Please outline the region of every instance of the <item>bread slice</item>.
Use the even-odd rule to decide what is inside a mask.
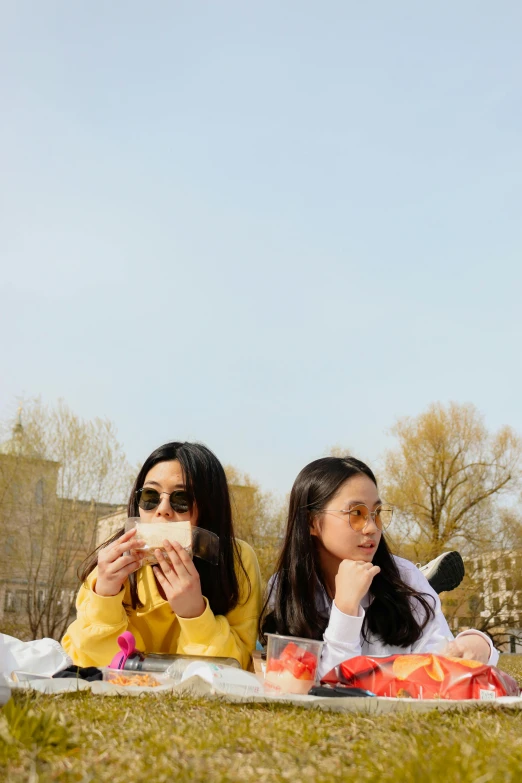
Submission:
[[[192,541],[192,527],[189,520],[177,522],[149,522],[141,521],[136,523],[136,528],[137,532],[136,537],[145,541],[145,548],[153,550],[157,548],[164,549],[163,542],[165,539],[171,542],[177,541],[185,548],[190,548]]]

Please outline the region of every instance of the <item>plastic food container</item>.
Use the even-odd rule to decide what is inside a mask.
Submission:
[[[148,672],[113,669],[106,667],[102,669],[103,681],[108,682],[114,685],[126,687],[158,687],[169,682],[170,678],[164,674],[155,672],[154,674]]]
[[[255,650],[252,654],[252,659],[253,667],[255,674],[264,680],[265,673],[266,669],[266,658],[267,656],[266,651]]]
[[[212,686],[212,691],[219,694],[223,694],[245,696],[250,696],[261,695],[263,691],[263,686],[254,674],[232,667],[200,661],[195,661],[186,668],[181,678],[181,682],[184,682],[195,676],[201,678]]]
[[[307,694],[317,679],[317,669],[323,646],[323,641],[286,636],[267,634],[267,648],[265,678],[265,690],[296,694]]]
[[[145,520],[138,517],[127,518],[125,525],[125,531],[137,529],[137,538],[145,540],[145,544],[141,550],[134,550],[140,555],[141,565],[153,565],[158,563],[154,550],[159,549],[164,553],[163,540],[177,541],[192,557],[197,557],[217,566],[219,560],[219,536],[205,529],[192,526],[188,520],[176,522],[159,522],[154,518],[150,520]]]

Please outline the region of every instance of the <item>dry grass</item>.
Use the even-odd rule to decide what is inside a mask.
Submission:
[[[235,705],[184,698],[146,696],[139,699],[116,697],[93,697],[89,692],[52,697],[37,695],[16,698],[17,710],[30,717],[31,732],[24,736],[23,720],[19,719],[17,732],[10,731],[10,717],[4,713],[0,727],[0,777],[14,783],[63,781],[120,783],[148,781],[206,781],[210,783],[282,781],[371,781],[411,783],[486,783],[490,781],[519,782],[522,769],[522,713],[486,706],[468,713],[453,712],[409,713],[368,718],[359,715],[326,713],[278,705]],[[522,658],[508,655],[500,664],[522,681]]]

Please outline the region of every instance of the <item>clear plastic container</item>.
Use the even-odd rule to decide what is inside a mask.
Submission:
[[[214,658],[207,656],[195,657],[197,656],[178,656],[168,667],[164,673],[177,684],[183,680],[185,673],[189,666],[195,663],[209,664],[216,665],[220,668],[224,667],[241,670],[241,666],[237,660],[232,658]]]
[[[164,673],[152,673],[140,671],[132,671],[116,669],[106,667],[102,669],[103,682],[108,682],[114,685],[125,687],[158,687],[169,682],[170,678]]]
[[[160,522],[155,519],[145,520],[138,517],[127,518],[125,525],[125,531],[137,529],[136,537],[145,541],[143,548],[137,551],[141,558],[141,565],[153,565],[158,563],[154,550],[159,549],[164,553],[163,540],[176,541],[193,557],[197,557],[217,566],[219,560],[219,537],[207,529],[192,526],[188,520],[176,522]]]
[[[266,668],[266,658],[267,656],[266,651],[255,650],[252,654],[252,658],[253,668],[256,675],[258,675],[264,679]]]
[[[210,684],[214,693],[231,695],[246,696],[262,695],[263,686],[254,674],[229,666],[201,661],[193,661],[184,671],[181,678],[182,683],[195,676],[200,678]]]
[[[267,648],[265,678],[265,690],[284,693],[301,694],[307,694],[316,681],[318,665],[322,653],[323,641],[271,634],[267,634]]]

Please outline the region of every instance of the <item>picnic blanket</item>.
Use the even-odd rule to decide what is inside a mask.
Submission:
[[[62,679],[42,679],[10,684],[11,689],[30,689],[45,694],[61,694],[80,691],[89,691],[100,696],[139,697],[145,694],[152,694],[160,698],[172,693],[178,696],[203,697],[228,702],[232,704],[289,704],[295,706],[338,712],[360,713],[371,715],[405,711],[426,712],[436,709],[440,711],[472,709],[484,705],[515,709],[522,709],[522,697],[501,697],[488,701],[474,699],[462,700],[373,697],[323,697],[282,694],[264,694],[243,696],[221,693],[213,686],[199,676],[194,676],[179,684],[163,684],[156,687],[118,686],[109,682]]]

